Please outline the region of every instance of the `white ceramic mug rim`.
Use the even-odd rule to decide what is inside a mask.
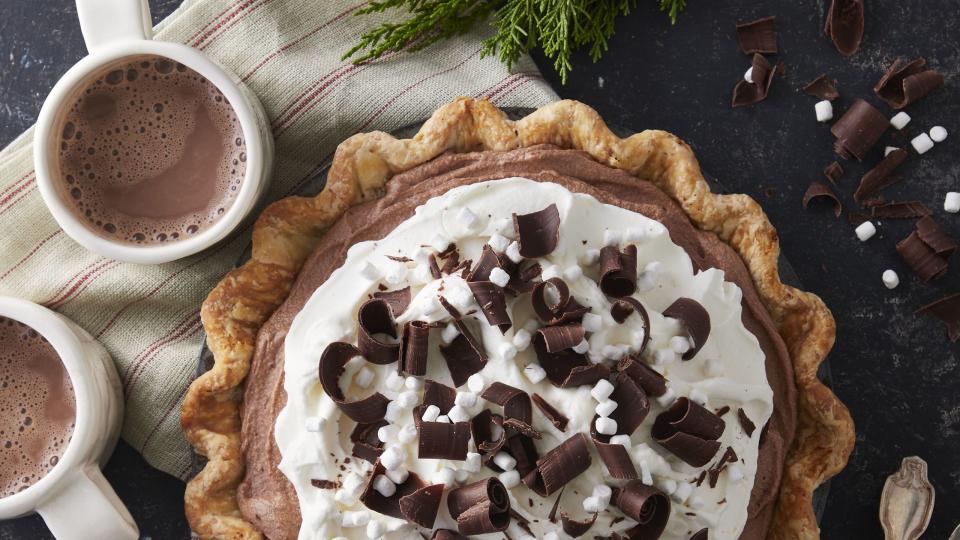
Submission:
[[[34,157],[37,185],[47,206],[62,229],[77,242],[93,252],[122,261],[149,264],[168,262],[196,253],[219,242],[241,223],[259,196],[267,158],[254,107],[229,74],[204,54],[185,45],[148,39],[137,39],[113,42],[100,47],[68,70],[51,91],[40,112],[35,131]],[[134,57],[142,55],[158,55],[183,64],[210,80],[223,94],[237,115],[244,137],[247,157],[245,174],[236,198],[224,214],[209,227],[191,237],[164,244],[143,246],[111,240],[94,232],[75,212],[63,198],[55,183],[54,173],[57,169],[57,143],[60,137],[54,130],[58,116],[67,104],[66,100],[84,79],[105,65],[127,57]]]
[[[67,371],[75,396],[75,423],[71,439],[65,451],[57,463],[50,471],[29,487],[11,496],[0,498],[0,518],[14,517],[36,509],[73,468],[87,464],[83,458],[84,452],[91,443],[95,443],[89,432],[93,408],[101,406],[92,402],[94,395],[89,377],[96,376],[86,365],[84,347],[74,330],[56,313],[36,304],[15,298],[0,296],[0,316],[21,322],[39,333],[53,346]]]

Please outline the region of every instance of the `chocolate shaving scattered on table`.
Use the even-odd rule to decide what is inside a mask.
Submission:
[[[835,153],[846,159],[855,159],[861,162],[868,152],[877,142],[890,125],[887,117],[869,103],[861,99],[857,99],[838,121],[832,125],[831,132],[836,138],[834,149]]]
[[[831,204],[835,217],[839,218],[842,212],[842,203],[829,186],[819,181],[815,181],[810,184],[803,197],[803,205],[804,209],[808,209],[809,203],[816,199],[821,199],[825,200]]]
[[[850,56],[857,52],[862,41],[864,30],[864,0],[833,0],[829,8],[825,22],[824,33],[830,37],[837,50],[843,55]]]
[[[506,300],[504,292],[499,286],[489,281],[475,281],[468,284],[478,304],[488,323],[492,326],[496,326],[504,334],[509,330],[512,325],[506,306]]]
[[[627,531],[627,537],[631,539],[657,539],[662,534],[670,515],[671,502],[669,498],[657,488],[643,484],[640,480],[633,480],[628,482],[621,488],[615,488],[612,499],[612,503],[630,518],[638,522],[638,525]]]
[[[419,435],[418,440],[418,458],[423,459],[441,459],[462,461],[466,459],[471,433],[470,422],[426,422],[422,420],[416,423]]]
[[[803,87],[803,91],[807,94],[818,98],[822,100],[832,101],[838,98],[839,94],[835,85],[835,81],[827,78],[826,74],[822,74],[808,83]]]
[[[944,77],[938,72],[932,69],[925,69],[925,58],[918,58],[904,65],[898,57],[880,79],[874,88],[875,93],[891,107],[895,109],[901,109],[913,103],[944,84]]]
[[[386,470],[378,460],[367,484],[359,500],[369,509],[378,513],[400,519],[407,519],[401,508],[400,501],[403,497],[410,495],[427,486],[426,482],[421,479],[416,473],[410,472],[407,479],[403,483],[397,484],[395,493],[389,497],[384,497],[373,487],[375,479],[379,476],[385,474]]]
[[[538,394],[534,393],[531,397],[533,403],[544,415],[559,431],[564,432],[570,420],[554,407],[547,402],[543,397]]]
[[[956,242],[929,216],[925,216],[916,222],[916,229],[906,238],[897,243],[896,248],[898,252],[910,268],[925,282],[942,277],[948,269],[948,259],[957,248]]]
[[[748,417],[746,413],[742,408],[738,408],[737,415],[738,420],[742,429],[747,435],[748,437],[752,437],[756,427],[753,421]]]
[[[569,516],[565,513],[561,513],[560,517],[562,529],[569,537],[577,538],[585,534],[593,526],[597,519],[599,513],[594,513],[591,518],[580,520],[575,519]]]
[[[960,337],[960,293],[955,293],[923,306],[917,310],[918,314],[926,314],[934,317],[944,323],[947,328],[949,338],[951,342],[956,342]]]
[[[378,291],[373,293],[373,297],[377,299],[381,299],[387,302],[394,317],[402,315],[409,306],[411,299],[411,292],[409,286],[402,289],[391,291]]]
[[[384,419],[374,423],[368,424],[359,423],[355,426],[350,435],[350,439],[353,443],[352,454],[353,456],[375,465],[378,458],[383,452],[384,443],[379,440],[378,433],[379,428],[389,424]]]
[[[933,211],[923,204],[917,201],[908,201],[904,202],[891,202],[876,205],[872,207],[872,214],[874,218],[899,219],[917,218],[932,215]]]
[[[641,317],[643,332],[643,337],[639,351],[635,354],[641,354],[646,348],[651,338],[651,325],[649,315],[647,311],[639,300],[629,296],[616,300],[611,307],[611,315],[618,324],[623,324],[631,314],[636,313]]]
[[[440,506],[445,484],[434,484],[422,488],[408,495],[401,497],[399,501],[401,512],[408,522],[414,523],[425,528],[432,529]]]
[[[506,530],[511,520],[509,495],[503,484],[497,478],[488,478],[450,491],[447,498],[447,505],[451,516],[456,520],[460,534],[467,535],[476,535],[492,533]]]
[[[691,348],[680,357],[686,361],[694,358],[706,342],[710,334],[711,326],[709,314],[700,303],[692,299],[680,297],[663,312],[664,316],[680,320],[693,342]]]
[[[736,29],[739,43],[741,50],[746,54],[762,53],[763,54],[777,54],[777,36],[774,16],[768,16],[753,21],[740,23],[736,24]]]
[[[386,335],[396,339],[397,335],[395,319],[389,302],[382,298],[374,298],[361,305],[358,314],[358,346],[364,357],[369,361],[375,364],[384,365],[398,361],[400,348],[399,343],[389,343],[377,338],[377,334]]]
[[[857,202],[861,202],[871,196],[893,183],[889,181],[893,172],[903,163],[908,156],[908,152],[903,149],[897,149],[892,151],[881,160],[882,161],[863,175],[857,188],[854,194],[854,198]]]
[[[600,251],[600,276],[599,285],[602,292],[608,296],[617,298],[627,296],[635,292],[637,277],[637,246],[630,244],[621,251],[616,246],[605,246]]]
[[[483,347],[463,321],[458,319],[454,323],[459,331],[459,335],[448,345],[440,345],[439,350],[445,360],[455,386],[462,386],[470,376],[482,370],[488,360]]]
[[[741,77],[734,89],[731,103],[733,107],[737,107],[755,104],[765,99],[768,94],[776,73],[767,60],[761,54],[754,54],[752,62],[752,78],[753,82],[748,82]]]
[[[589,312],[589,307],[585,307],[575,300],[570,294],[569,288],[563,280],[555,277],[537,284],[532,290],[531,299],[532,306],[537,316],[544,324],[553,325],[569,322],[579,322],[585,313]]]
[[[958,245],[936,222],[932,217],[926,216],[916,222],[916,230],[921,240],[938,254],[945,257],[949,257],[957,249]]]
[[[513,214],[514,227],[519,244],[519,250],[521,255],[526,258],[532,258],[543,257],[553,252],[559,240],[560,217],[556,204],[550,204],[549,206],[537,212],[521,215]]]
[[[824,175],[834,186],[838,185],[838,179],[842,176],[844,172],[841,166],[838,162],[834,161],[823,170]]]
[[[590,455],[586,436],[582,433],[577,433],[547,453],[537,461],[537,468],[523,477],[524,484],[541,496],[547,496],[555,492],[588,469],[592,460]]]
[[[719,449],[720,444],[717,440],[724,431],[725,422],[712,412],[685,397],[680,397],[668,409],[657,416],[651,431],[652,437],[662,446],[691,466],[700,467],[709,462]]]
[[[651,368],[634,356],[627,356],[620,361],[617,367],[618,371],[627,375],[637,383],[644,391],[649,396],[659,397],[665,394],[667,390],[667,386],[666,379],[658,372]]]
[[[339,378],[344,373],[346,364],[353,358],[362,356],[361,350],[351,344],[342,342],[335,342],[328,345],[322,354],[319,363],[319,379],[324,390],[342,412],[355,421],[361,423],[368,424],[380,421],[385,417],[387,404],[390,400],[378,392],[359,400],[351,401],[346,399],[339,385]]]
[[[408,321],[403,327],[400,342],[400,360],[399,364],[400,372],[410,375],[421,376],[426,374],[428,353],[430,324],[423,321]]]

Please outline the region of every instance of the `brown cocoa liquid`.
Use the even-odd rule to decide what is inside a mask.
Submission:
[[[33,329],[23,324],[0,316],[0,498],[8,497],[31,486],[44,476],[56,465],[71,439],[75,421],[75,398],[73,388],[65,368],[54,348],[46,339]]]
[[[80,91],[61,124],[62,136],[59,157],[61,190],[80,216],[100,235],[135,244],[170,242],[195,235],[217,221],[233,203],[245,173],[246,149],[240,125],[229,102],[211,82],[190,68],[159,56],[140,56],[119,61],[94,74]]]

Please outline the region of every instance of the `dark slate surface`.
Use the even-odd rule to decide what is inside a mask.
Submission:
[[[803,212],[799,205],[804,190],[834,158],[829,128],[814,121],[813,100],[796,89],[823,71],[837,79],[842,98],[835,103],[838,115],[857,97],[864,97],[888,112],[869,90],[892,58],[924,56],[947,76],[947,86],[908,110],[914,120],[903,133],[888,132],[881,144],[903,145],[920,130],[940,123],[953,133],[947,141],[922,157],[912,157],[901,169],[907,181],[887,191],[890,198],[920,201],[935,209],[937,219],[960,237],[960,218],[941,211],[944,192],[960,188],[960,166],[955,149],[960,141],[960,96],[957,89],[960,60],[960,0],[868,1],[867,34],[863,49],[851,59],[842,58],[820,34],[825,1],[694,2],[675,28],[656,12],[654,0],[641,0],[634,13],[620,22],[606,58],[594,65],[584,56],[576,56],[572,80],[562,88],[548,68],[544,72],[562,96],[582,100],[596,107],[612,124],[670,130],[690,142],[705,169],[734,191],[750,194],[762,204],[780,231],[783,248],[808,289],[820,295],[833,309],[838,323],[838,341],[831,358],[836,390],[857,420],[858,442],[848,468],[835,479],[822,527],[824,538],[879,538],[877,507],[883,482],[905,455],[919,454],[929,462],[938,503],[926,538],[945,538],[960,519],[960,366],[957,351],[938,324],[912,313],[920,304],[960,287],[957,270],[935,284],[920,284],[903,265],[892,246],[910,230],[911,222],[883,222],[876,237],[864,245],[857,241],[850,226],[825,211]],[[7,0],[0,4],[0,144],[5,144],[33,122],[46,92],[65,69],[83,55],[82,40],[70,2]],[[182,484],[148,468],[130,448],[122,444],[106,472],[148,536],[165,539],[187,537],[181,506]],[[787,76],[778,78],[767,101],[748,109],[729,108],[730,90],[750,62],[736,47],[733,29],[736,21],[777,14],[781,54],[776,58],[787,64]],[[0,524],[0,539],[45,537],[45,528],[37,517]],[[879,148],[864,163],[842,162],[847,173],[841,181],[844,204],[853,208],[851,193],[860,175],[881,158]],[[888,292],[879,280],[885,268],[897,269],[903,284]],[[174,9],[177,0],[152,1],[157,17]]]

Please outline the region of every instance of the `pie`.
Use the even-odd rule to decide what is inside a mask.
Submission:
[[[744,195],[712,194],[689,147],[671,134],[653,130],[618,139],[591,108],[575,101],[556,101],[515,122],[487,101],[461,98],[437,110],[411,140],[379,132],[354,135],[339,146],[324,190],[315,197],[288,197],[269,206],[255,223],[252,259],[226,276],[203,303],[202,318],[215,365],[191,385],[182,409],[185,436],[208,462],[186,488],[185,509],[194,532],[205,538],[461,538],[492,533],[489,538],[818,538],[811,493],[846,464],[855,437],[849,412],[815,374],[835,341],[835,321],[819,297],[780,283],[778,235],[756,202]]]

